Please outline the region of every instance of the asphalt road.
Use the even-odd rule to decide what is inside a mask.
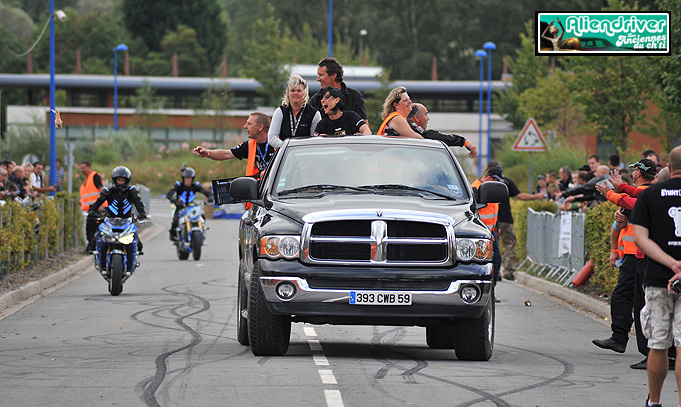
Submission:
[[[95,270],[0,321],[0,406],[455,406],[642,406],[647,396],[646,372],[629,369],[628,365],[640,360],[633,341],[624,355],[593,347],[591,339],[608,337],[610,327],[570,307],[514,283],[502,282],[498,286],[495,354],[489,362],[463,362],[456,359],[453,351],[427,348],[424,327],[367,327],[293,324],[290,349],[285,357],[256,357],[236,340],[236,281],[237,271],[236,220],[211,220],[202,260],[178,260],[165,232],[146,243],[141,267],[125,284],[122,295],[110,297],[106,283]],[[663,405],[677,405],[678,399],[674,378],[669,374],[663,393]],[[154,222],[170,224],[168,206],[155,203]]]

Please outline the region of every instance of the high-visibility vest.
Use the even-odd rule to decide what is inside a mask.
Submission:
[[[482,221],[490,230],[494,230],[495,225],[497,224],[499,208],[499,203],[487,203],[486,207],[479,209],[479,215]],[[476,179],[471,185],[472,188],[478,188],[482,183],[481,179]]]
[[[400,116],[404,117],[399,112],[395,111],[395,112],[390,113],[382,123],[378,130],[377,135],[384,135],[385,133],[385,129],[387,126],[389,121],[393,118],[399,115]]]
[[[93,204],[98,198],[101,191],[95,186],[94,181],[95,171],[91,171],[84,182],[80,185],[80,203],[82,211],[88,211],[91,204]],[[107,202],[103,202],[102,208],[108,206]]]
[[[627,222],[627,226],[620,231],[618,239],[618,253],[621,257],[626,254],[636,254],[638,249],[634,242],[633,231],[633,225]],[[637,187],[640,189],[644,189],[648,188],[647,184],[646,186]]]
[[[257,179],[261,178],[259,171],[255,163],[257,146],[257,141],[254,139],[250,139],[248,147],[248,154],[246,172],[246,176],[253,176],[258,175]],[[251,208],[252,204],[248,202],[245,205],[245,209],[247,210]],[[265,155],[268,154],[266,150]]]

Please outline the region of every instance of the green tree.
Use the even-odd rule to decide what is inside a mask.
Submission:
[[[226,131],[231,125],[228,119],[228,111],[231,106],[232,93],[229,85],[215,86],[211,88],[202,95],[202,108],[195,111],[195,120],[200,127],[215,126],[218,132],[217,138],[223,143]]]
[[[35,25],[29,15],[23,10],[6,5],[0,2],[0,26],[5,27],[12,35],[25,41],[29,41],[33,39],[33,30],[35,29]],[[1,37],[5,40],[5,34]]]
[[[135,110],[135,124],[146,131],[148,140],[151,141],[151,130],[154,124],[161,122],[165,115],[160,111],[163,109],[164,99],[157,96],[149,81],[145,80],[142,88],[137,89],[136,95],[131,98],[131,102]]]
[[[122,0],[121,9],[124,16],[126,27],[133,36],[141,39],[150,51],[162,51],[162,41],[168,31],[175,31],[179,25],[184,25],[195,30],[198,44],[207,52],[206,56],[211,67],[216,66],[220,61],[226,42],[226,26],[216,0],[200,0],[173,2],[158,0],[139,1],[135,0]]]
[[[244,73],[250,77],[254,78],[262,85],[258,92],[264,96],[269,104],[276,103],[283,93],[290,72],[286,68],[283,50],[283,38],[290,37],[290,33],[282,27],[280,19],[271,16],[264,19],[258,19],[253,22],[252,31],[254,36],[247,41],[248,51],[244,61]]]
[[[183,25],[179,25],[175,31],[169,31],[160,43],[167,61],[171,61],[173,54],[177,54],[179,76],[209,76],[212,72],[207,59],[207,52],[198,44],[195,30]]]

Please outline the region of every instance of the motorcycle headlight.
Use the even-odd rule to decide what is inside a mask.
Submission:
[[[102,234],[102,240],[106,243],[112,243],[116,241],[115,237],[114,237],[110,235]]]
[[[473,260],[482,261],[487,261],[492,259],[492,241],[487,239],[456,238],[456,249],[457,259],[464,261],[469,261]]]
[[[125,245],[128,245],[132,243],[134,239],[134,234],[129,234],[124,236],[123,236],[118,239],[119,242]]]
[[[299,256],[300,247],[299,236],[267,236],[260,239],[260,254],[274,259],[282,257],[289,259],[295,258]]]

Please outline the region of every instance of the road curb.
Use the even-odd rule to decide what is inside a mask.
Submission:
[[[516,272],[515,275],[516,282],[539,291],[555,296],[575,305],[586,309],[606,319],[610,319],[610,305],[606,303],[579,292],[556,283],[532,276],[524,272]]]
[[[94,270],[93,257],[89,255],[84,258],[60,271],[54,273],[40,280],[31,282],[13,291],[0,296],[0,318],[8,316],[22,308],[22,307],[52,291],[62,287],[93,270]],[[140,231],[140,238],[147,240],[151,240],[163,231],[163,228],[155,224],[150,228]],[[11,308],[16,308],[9,312],[5,311]]]

